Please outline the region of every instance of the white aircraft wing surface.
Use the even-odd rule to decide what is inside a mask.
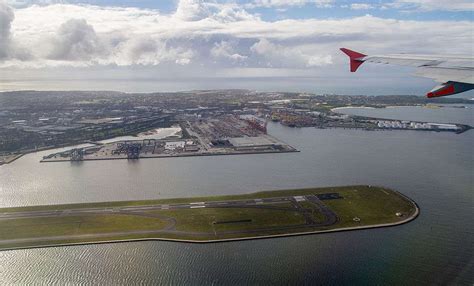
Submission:
[[[427,93],[427,97],[437,97],[450,95],[460,93],[474,88],[474,57],[464,56],[419,55],[405,54],[375,55],[367,55],[344,48],[340,48],[344,53],[350,57],[350,71],[355,72],[363,62],[386,64],[391,64],[417,67],[416,75],[431,78],[442,84]]]

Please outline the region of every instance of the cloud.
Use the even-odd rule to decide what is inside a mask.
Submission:
[[[260,7],[268,7],[266,8],[273,7],[296,6],[303,6],[308,4],[312,4],[317,6],[318,7],[331,7],[335,0],[256,0],[252,3],[247,5],[247,7],[251,8]]]
[[[256,19],[257,17],[250,14],[237,4],[229,3],[220,3],[201,0],[180,0],[178,3],[177,9],[173,16],[179,19],[186,21],[198,21],[206,19],[212,19],[225,22],[232,21],[241,21],[245,20]]]
[[[34,5],[13,10],[6,5],[0,5],[1,20],[0,67],[23,68],[114,66],[153,66],[165,73],[173,67],[186,69],[189,74],[219,73],[218,69],[241,67],[257,69],[267,68],[280,69],[305,69],[314,71],[321,67],[347,67],[346,58],[337,49],[344,46],[370,54],[405,52],[414,53],[453,53],[470,54],[472,50],[472,21],[418,21],[385,19],[368,15],[360,17],[337,19],[289,19],[274,21],[267,21],[236,4],[198,1],[194,0],[181,0],[176,11],[164,15],[159,10],[124,7],[102,7],[90,5],[57,4],[51,5]]]
[[[247,59],[249,57],[241,55],[235,52],[233,47],[230,42],[222,41],[221,42],[215,43],[213,48],[212,48],[210,52],[213,57],[215,58],[219,58],[230,59],[233,61],[239,61]]]
[[[178,4],[175,16],[183,20],[189,21],[193,21],[200,20],[206,18],[211,15],[210,7],[202,0],[181,0]]]
[[[420,12],[443,11],[450,11],[454,12],[465,11],[474,11],[474,3],[470,0],[395,0],[391,2],[381,3],[360,3],[344,4],[339,7],[344,8],[349,8],[353,10],[366,10],[378,8],[382,10],[395,9],[404,12]]]
[[[181,65],[186,65],[190,64],[191,60],[190,58],[179,58],[181,59],[176,59],[175,62],[176,64]]]
[[[87,23],[85,19],[71,19],[60,26],[53,44],[53,48],[49,56],[49,58],[56,60],[69,60],[73,61],[84,60],[89,60],[100,54],[104,47],[101,46],[100,40],[97,36],[93,27]]]
[[[383,6],[388,7],[408,10],[429,11],[439,10],[442,11],[474,11],[474,2],[471,0],[397,0],[393,2]]]
[[[354,3],[350,5],[350,9],[355,10],[365,10],[374,9],[375,7],[373,5],[365,3]]]
[[[11,50],[11,24],[14,19],[14,14],[13,9],[8,6],[4,2],[0,1],[0,59],[5,58],[10,54]]]
[[[258,42],[251,46],[250,50],[258,55],[262,55],[266,62],[267,67],[314,67],[327,65],[332,63],[332,57],[329,55],[319,55],[318,53],[314,53],[310,51],[305,51],[305,47],[287,47],[273,43],[266,39],[260,39]]]

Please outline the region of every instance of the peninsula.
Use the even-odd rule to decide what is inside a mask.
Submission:
[[[0,209],[0,250],[79,244],[142,240],[164,240],[188,242],[216,242],[318,233],[390,226],[402,224],[413,220],[419,213],[418,207],[412,200],[397,192],[383,187],[367,186],[345,186],[337,187],[268,191],[239,195],[138,201],[131,201],[5,208]]]

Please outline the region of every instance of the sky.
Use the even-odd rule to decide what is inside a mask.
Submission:
[[[372,1],[324,0],[175,0],[168,1],[53,0],[0,0],[0,90],[30,89],[47,90],[115,90],[132,92],[169,91],[196,89],[242,88],[261,90],[298,91],[320,93],[361,94],[423,94],[437,84],[433,80],[411,76],[415,70],[405,67],[363,64],[358,73],[348,73],[348,59],[338,49],[344,46],[368,54],[405,53],[473,55],[474,31],[473,21],[474,5],[470,0],[377,0]]]

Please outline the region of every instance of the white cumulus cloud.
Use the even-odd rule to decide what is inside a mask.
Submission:
[[[49,56],[51,59],[76,61],[77,60],[88,60],[100,54],[104,48],[100,42],[100,40],[96,34],[94,28],[83,19],[70,19],[61,25],[58,30],[55,38],[53,41],[53,48]]]
[[[205,68],[218,74],[217,68],[244,68],[302,69],[315,70],[322,66],[347,65],[346,58],[338,49],[345,46],[370,54],[405,52],[414,53],[453,53],[472,54],[472,21],[421,21],[385,19],[368,15],[360,17],[337,19],[291,19],[268,21],[233,3],[206,2],[197,0],[181,0],[176,11],[164,15],[159,10],[122,7],[105,7],[67,4],[37,5],[14,9],[4,4],[0,4],[0,68],[39,68],[65,66],[74,67],[107,66],[153,66],[166,72],[172,67],[186,67],[188,73],[195,72],[202,75]]]
[[[214,44],[214,48],[213,46],[211,50],[211,55],[215,58],[223,58],[230,59],[234,61],[238,61],[247,59],[248,57],[243,55],[237,54],[239,53],[234,52],[234,49],[231,43],[225,41],[221,41]]]
[[[312,4],[317,6],[318,7],[331,7],[335,1],[336,0],[255,0],[255,1],[248,5],[246,6],[251,7],[273,7],[294,6],[302,6],[308,4]]]
[[[270,67],[300,67],[302,66],[307,67],[324,66],[332,63],[332,57],[329,55],[320,55],[316,52],[304,47],[287,47],[277,44],[275,44],[266,39],[261,39],[251,47],[251,51],[263,57],[266,61],[266,65]]]
[[[374,9],[375,7],[373,5],[365,3],[353,3],[350,5],[350,9],[355,10],[365,10]]]

